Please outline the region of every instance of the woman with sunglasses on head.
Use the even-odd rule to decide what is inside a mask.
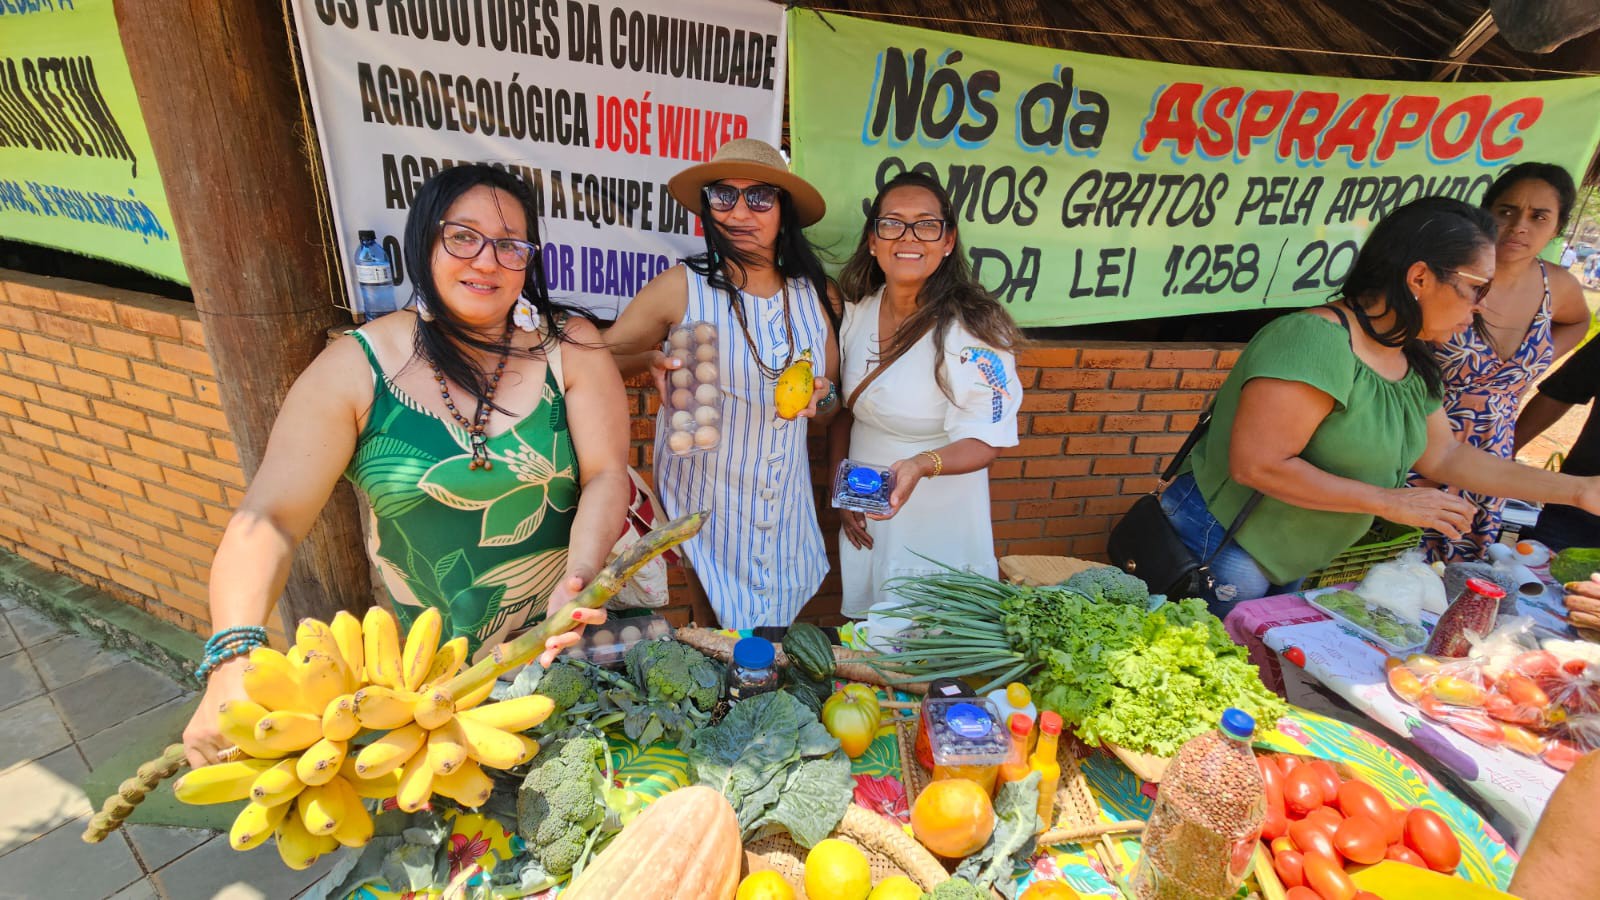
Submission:
[[[1564,231],[1576,198],[1575,184],[1566,170],[1554,164],[1531,162],[1510,167],[1488,188],[1481,205],[1492,214],[1497,225],[1495,280],[1473,282],[1482,297],[1482,309],[1469,327],[1434,346],[1443,375],[1444,409],[1459,440],[1509,460],[1514,457],[1516,419],[1524,395],[1552,364],[1579,344],[1587,332],[1590,316],[1581,285],[1568,270],[1544,262],[1537,255]],[[1430,528],[1423,540],[1430,559],[1446,562],[1481,559],[1487,546],[1499,538],[1504,498],[1452,487],[1475,507],[1472,525],[1456,539]],[[1410,480],[1417,487],[1441,486],[1417,472]]]
[[[533,196],[520,180],[486,165],[446,169],[420,187],[407,220],[403,250],[418,274],[411,309],[377,319],[331,345],[299,377],[284,400],[258,472],[224,534],[211,568],[211,626],[243,633],[263,626],[289,575],[291,560],[342,474],[364,495],[369,509],[368,549],[404,629],[427,606],[443,613],[442,642],[464,634],[477,655],[567,604],[599,570],[619,532],[628,495],[626,399],[620,377],[593,324],[550,301],[540,263]],[[206,693],[183,735],[191,764],[213,763],[226,742],[217,732],[218,705],[242,696],[243,655],[209,667]],[[545,662],[580,637],[575,631],[548,641]],[[605,621],[604,611],[577,610],[584,625]]]
[[[661,350],[670,330],[684,323],[710,323],[715,333],[719,445],[705,454],[677,455],[668,447],[670,410],[662,405],[653,460],[657,492],[669,516],[709,509],[711,516],[699,534],[682,547],[721,627],[740,629],[791,624],[823,580],[828,562],[815,512],[807,446],[807,420],[825,421],[837,408],[837,393],[830,379],[838,364],[838,348],[828,311],[830,288],[821,264],[800,229],[823,217],[826,205],[813,186],[791,173],[779,152],[761,141],[739,138],[722,146],[711,162],[692,166],[668,181],[673,198],[701,217],[706,250],[652,279],[628,305],[604,337],[626,375],[650,370],[664,399],[669,362]],[[774,393],[779,376],[808,350],[815,377],[809,405],[792,421],[779,416]]]
[[[1517,464],[1458,441],[1441,406],[1443,385],[1438,362],[1430,346],[1470,327],[1481,306],[1480,287],[1495,278],[1495,222],[1488,212],[1450,198],[1424,198],[1397,208],[1374,227],[1333,303],[1276,318],[1252,339],[1216,396],[1211,423],[1160,500],[1169,520],[1196,558],[1209,558],[1218,586],[1212,610],[1221,617],[1240,601],[1292,589],[1305,575],[1325,565],[1364,534],[1375,516],[1456,536],[1470,528],[1474,507],[1455,493],[1405,485],[1408,470],[1480,493],[1565,503],[1600,512],[1600,479],[1564,476]],[[1261,495],[1230,543],[1218,550],[1226,531],[1257,492]]]
[[[890,468],[894,482],[887,511],[877,515],[842,509],[840,556],[844,615],[863,618],[874,604],[894,605],[882,586],[893,577],[938,572],[942,563],[993,577],[998,574],[992,532],[987,469],[1003,448],[1018,444],[1016,415],[1022,399],[1013,354],[1023,338],[1006,310],[971,276],[949,198],[937,181],[919,172],[906,172],[886,183],[872,203],[858,246],[840,274],[846,302],[843,312],[841,388],[848,402],[830,430],[830,471],[846,459]]]

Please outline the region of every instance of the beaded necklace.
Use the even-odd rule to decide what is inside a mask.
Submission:
[[[756,366],[768,379],[775,379],[793,363],[796,351],[795,332],[786,278],[782,284],[781,290],[787,346],[787,353],[783,363],[775,368],[767,365],[762,358],[760,351],[747,323],[742,294],[732,304],[735,315]]]
[[[468,433],[471,458],[468,470],[490,470],[494,467],[488,455],[485,429],[492,412],[492,401],[509,358],[510,338],[509,332],[502,347],[496,368],[489,378],[484,395],[479,401],[473,420],[469,422],[458,410],[450,394],[445,376],[433,361],[429,361],[442,398],[451,416]]]

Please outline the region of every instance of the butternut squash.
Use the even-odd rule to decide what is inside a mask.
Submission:
[[[654,801],[613,839],[606,849],[589,864],[562,895],[565,900],[734,900],[743,856],[738,821],[730,804],[718,791],[702,785],[677,789]]]

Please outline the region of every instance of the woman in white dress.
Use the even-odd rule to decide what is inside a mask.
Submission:
[[[664,406],[658,418],[654,464],[656,490],[669,517],[709,509],[710,519],[682,548],[721,626],[734,629],[790,625],[827,574],[828,562],[815,511],[806,441],[809,420],[824,424],[838,406],[837,390],[829,379],[838,367],[838,347],[829,313],[829,287],[823,268],[800,230],[825,215],[825,202],[812,186],[790,172],[780,153],[760,140],[738,139],[723,145],[711,162],[691,166],[667,183],[676,201],[701,215],[707,250],[658,275],[631,301],[604,337],[625,376],[650,370],[664,396],[669,363],[661,348],[670,330],[684,323],[708,322],[715,328],[721,435],[718,447],[704,454],[677,455],[668,447],[670,410]],[[774,391],[779,373],[809,349],[816,377],[810,406],[792,421],[777,416]]]
[[[1023,338],[1008,313],[972,278],[948,196],[935,179],[910,171],[886,183],[873,203],[858,246],[840,275],[845,298],[841,330],[841,389],[848,402],[829,432],[832,469],[845,459],[889,467],[895,475],[889,510],[878,516],[843,510],[840,551],[844,615],[861,619],[875,603],[896,601],[882,590],[888,578],[938,571],[932,560],[992,576],[998,574],[993,544],[987,470],[1003,448],[1018,444],[1016,416],[1022,397],[1013,354]]]

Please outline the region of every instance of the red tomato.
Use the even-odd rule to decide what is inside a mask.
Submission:
[[[1549,705],[1549,697],[1533,678],[1508,671],[1501,678],[1498,684],[1498,690],[1518,705],[1527,706],[1543,709]]]
[[[1383,859],[1387,846],[1384,836],[1384,828],[1375,820],[1362,814],[1345,819],[1340,823],[1333,838],[1335,847],[1343,857],[1359,864],[1373,864]]]
[[[1431,811],[1422,809],[1411,809],[1406,818],[1404,832],[1404,844],[1416,853],[1433,870],[1447,873],[1455,869],[1460,859],[1460,847],[1456,837],[1440,817]]]
[[[1359,780],[1352,779],[1341,785],[1339,791],[1339,807],[1346,816],[1366,816],[1381,824],[1387,823],[1391,809],[1388,803],[1377,789]]]
[[[1322,789],[1322,799],[1324,804],[1331,805],[1337,805],[1339,788],[1342,782],[1331,763],[1325,760],[1318,759],[1310,762],[1306,765],[1318,775]]]
[[[1357,890],[1354,883],[1339,864],[1323,857],[1312,855],[1304,859],[1303,866],[1306,883],[1324,900],[1354,900]]]
[[[1335,831],[1344,818],[1339,811],[1327,806],[1323,806],[1313,810],[1304,817],[1306,821],[1314,822],[1332,837]]]
[[[1581,676],[1585,674],[1588,664],[1585,660],[1579,659],[1570,659],[1561,664],[1563,671],[1572,675]]]
[[[1269,798],[1265,815],[1262,822],[1260,835],[1261,839],[1270,842],[1283,836],[1287,830],[1288,822],[1281,795],[1275,802]]]
[[[1404,809],[1392,809],[1386,819],[1379,819],[1380,823],[1385,827],[1385,837],[1388,844],[1393,845],[1402,843],[1404,831],[1404,826],[1408,810]]]
[[[1521,653],[1513,659],[1511,667],[1519,673],[1536,678],[1541,676],[1554,674],[1561,669],[1561,663],[1555,655],[1547,651],[1540,650]]]
[[[1393,860],[1420,868],[1426,869],[1427,865],[1417,854],[1401,844],[1391,844],[1386,850],[1385,859]]]
[[[1287,889],[1285,900],[1323,900],[1314,890],[1307,887],[1301,886]]]
[[[1304,668],[1306,661],[1305,650],[1296,646],[1291,646],[1284,651],[1283,655],[1286,660],[1299,667]]]
[[[1287,812],[1292,816],[1302,816],[1324,804],[1322,780],[1317,772],[1308,765],[1301,765],[1289,772],[1284,781],[1282,790]]]
[[[1277,759],[1285,777],[1301,764],[1302,760],[1298,757],[1290,754],[1280,754]]]
[[[1274,857],[1274,868],[1280,880],[1286,888],[1302,886],[1304,882],[1303,866],[1303,855],[1294,851],[1287,851]]]
[[[1339,857],[1328,832],[1316,823],[1302,820],[1298,822],[1292,822],[1289,827],[1289,837],[1295,848],[1305,856],[1320,855],[1331,860],[1337,860]]]
[[[1287,835],[1271,839],[1270,845],[1270,849],[1274,856],[1286,852],[1296,852],[1296,848],[1291,839]]]

